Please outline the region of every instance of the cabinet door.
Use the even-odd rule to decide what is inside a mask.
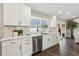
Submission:
[[[43,36],[43,50],[44,50],[48,48],[50,47],[48,46],[49,44],[49,40],[48,36]]]
[[[53,44],[53,40],[52,42],[53,37],[52,40],[50,37],[49,39],[48,43],[49,41],[48,47],[51,47]]]
[[[3,41],[2,50],[2,55],[5,56],[21,56],[21,48],[20,47],[21,41],[17,41],[16,39],[16,41],[4,42]],[[5,43],[6,45],[4,45]],[[7,43],[8,44],[6,44],[6,43]]]
[[[56,16],[52,16],[50,22],[50,27],[56,27],[57,24],[56,23],[57,17]]]
[[[5,3],[3,9],[4,7],[4,15],[3,13],[4,17],[4,25],[18,25],[19,15],[19,4],[15,3]]]
[[[24,4],[20,4],[20,18],[21,26],[30,26],[31,24],[31,8],[28,6]]]
[[[56,35],[50,35],[50,46],[55,46],[53,45],[58,44],[59,41]]]
[[[21,56],[21,49],[20,51],[19,46],[13,46],[15,45],[12,46],[8,46],[4,48],[5,50],[5,56]]]
[[[22,42],[22,56],[28,56],[32,55],[32,42],[31,38],[26,38],[29,40],[23,39]]]

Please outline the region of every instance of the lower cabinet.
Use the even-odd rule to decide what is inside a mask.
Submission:
[[[44,50],[53,46],[59,43],[59,42],[58,38],[54,35],[55,36],[49,35],[43,35],[43,50]]]
[[[28,38],[28,40],[24,39],[22,41],[22,56],[30,56],[32,53],[32,42],[31,38]]]
[[[21,56],[21,51],[18,46],[8,46],[4,48],[5,50],[5,51],[3,55],[6,56]]]
[[[74,35],[75,41],[74,39],[75,43],[79,43],[79,34],[78,33],[74,33]]]
[[[59,43],[58,37],[55,35],[51,35],[49,36],[50,38],[50,46],[53,46]]]
[[[8,41],[2,42],[2,56],[28,56],[32,55],[32,40],[31,39],[33,38],[25,38],[27,39],[23,38],[25,39],[20,39]]]
[[[42,46],[43,50],[44,50],[48,48],[49,48],[49,37],[46,35],[44,35],[43,38],[43,44],[42,42],[43,46],[43,48]]]
[[[75,37],[75,43],[79,43],[79,37]]]
[[[19,40],[14,40],[10,41],[2,42],[2,56],[20,56],[21,54],[21,50],[20,45],[21,41]]]

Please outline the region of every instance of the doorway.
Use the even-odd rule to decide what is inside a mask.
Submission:
[[[60,37],[66,37],[66,23],[64,22],[59,22],[58,25],[58,32]]]

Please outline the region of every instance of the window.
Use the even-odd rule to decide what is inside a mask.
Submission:
[[[42,18],[41,21],[41,26],[42,30],[46,30],[48,27],[48,23],[49,23],[48,19]]]
[[[32,27],[32,28],[36,28],[37,26],[40,27],[40,19],[35,17],[32,17],[31,23]]]
[[[33,16],[32,15],[31,26],[32,26],[31,31],[37,31],[46,30],[48,27],[48,21],[46,20],[49,20],[44,18]]]

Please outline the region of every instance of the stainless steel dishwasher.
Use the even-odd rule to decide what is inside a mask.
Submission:
[[[33,48],[33,54],[38,52],[42,50],[42,36],[34,36],[36,37],[32,37],[32,41],[33,43],[32,42]]]

